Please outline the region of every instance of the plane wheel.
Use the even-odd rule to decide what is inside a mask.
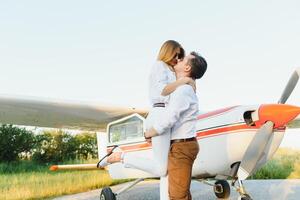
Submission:
[[[229,183],[225,180],[219,180],[215,182],[214,188],[214,192],[217,197],[220,198],[226,199],[227,198],[230,196],[230,187]]]
[[[100,200],[116,200],[116,196],[115,195],[112,191],[110,187],[104,187],[101,192],[100,196]]]
[[[241,200],[252,200],[252,198],[247,194],[245,194],[241,196]]]

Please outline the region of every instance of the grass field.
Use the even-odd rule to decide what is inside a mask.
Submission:
[[[75,193],[85,191],[102,187],[106,185],[111,185],[112,181],[108,174],[108,173],[96,171],[88,171],[80,172],[76,172],[56,173],[35,172],[25,173],[12,174],[0,175],[0,189],[1,187],[0,199],[39,199],[59,195]]]
[[[34,164],[30,162],[19,162],[21,163],[0,164],[0,200],[25,199],[45,199],[57,196],[81,192],[99,188],[109,185],[116,184],[127,180],[121,180],[113,181],[109,176],[107,172],[98,170],[94,171],[70,171],[52,172],[48,170],[48,166],[42,166]],[[298,151],[287,149],[279,149],[272,160],[270,161],[251,178],[256,179],[273,179],[300,178],[300,151]],[[97,161],[89,161],[94,163]]]
[[[55,172],[49,171],[47,166],[41,166],[35,165],[29,162],[22,162],[18,164],[14,163],[9,165],[7,164],[0,164],[0,200],[27,199],[45,199],[56,196],[81,192],[99,188],[109,185],[118,184],[127,180],[112,180],[107,172],[98,170],[90,171],[65,171]],[[15,173],[13,171],[15,167]]]
[[[274,156],[263,168],[256,172],[257,173],[250,178],[254,179],[300,179],[300,150],[294,150],[286,148],[281,148],[276,152]]]

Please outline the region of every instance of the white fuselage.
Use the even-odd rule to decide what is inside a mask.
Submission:
[[[233,163],[241,161],[247,148],[259,128],[246,123],[244,115],[246,111],[257,111],[260,106],[256,106],[237,106],[199,115],[197,125],[197,138],[200,148],[199,153],[193,165],[193,176],[200,178],[213,178],[219,175],[229,176],[231,167]],[[116,164],[113,164],[108,167],[109,172],[112,178],[120,179],[129,178],[156,177],[153,175],[136,169],[126,168],[121,162]],[[151,162],[153,156],[151,144],[150,145],[144,141],[133,143],[120,145],[120,148],[124,151],[134,156],[139,157],[141,156],[149,158],[149,162]],[[264,164],[270,159],[278,148],[283,138],[286,129],[281,129],[279,130],[274,130],[272,137],[267,146],[266,156],[257,165],[256,170]]]

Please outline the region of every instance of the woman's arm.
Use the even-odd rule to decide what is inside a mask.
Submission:
[[[162,91],[161,95],[164,96],[166,96],[170,94],[174,91],[175,91],[177,87],[182,85],[187,84],[191,85],[193,87],[194,91],[196,91],[196,87],[195,80],[192,80],[194,79],[187,77],[183,77],[185,78],[182,78],[166,85]]]

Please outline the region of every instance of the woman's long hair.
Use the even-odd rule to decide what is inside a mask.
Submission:
[[[169,64],[176,55],[176,54],[180,49],[180,53],[184,56],[185,53],[184,50],[178,42],[173,40],[169,40],[165,42],[164,43],[161,47],[159,52],[157,60],[163,61],[164,62],[168,64]]]

